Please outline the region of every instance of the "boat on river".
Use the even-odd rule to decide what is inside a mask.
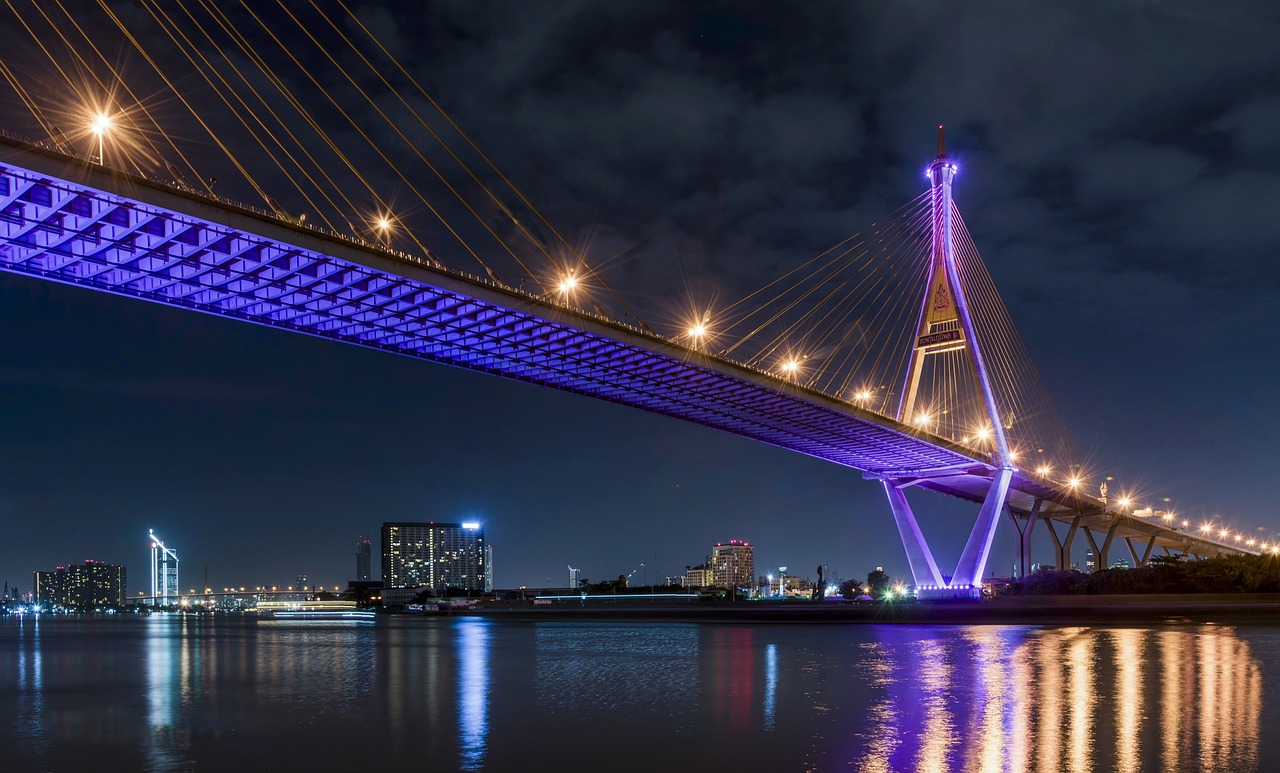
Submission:
[[[355,601],[325,600],[307,600],[305,601],[271,601],[259,602],[257,609],[260,619],[267,620],[352,621],[350,622],[373,621],[376,613],[371,610],[359,609]]]

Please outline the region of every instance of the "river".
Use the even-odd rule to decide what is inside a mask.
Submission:
[[[562,622],[510,622],[477,617],[381,618],[374,624],[258,622],[250,617],[137,616],[0,618],[0,770],[232,770],[757,771],[1260,771],[1280,769],[1280,625],[1182,623],[1128,627]]]

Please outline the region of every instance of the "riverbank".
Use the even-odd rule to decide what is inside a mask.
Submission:
[[[1053,624],[1106,625],[1212,622],[1239,624],[1275,624],[1280,622],[1280,594],[1263,594],[1193,594],[1003,597],[980,602],[883,602],[863,603],[830,601],[819,604],[774,601],[650,603],[625,599],[534,605],[528,602],[492,602],[462,613],[512,621],[642,621],[736,623],[975,624]]]

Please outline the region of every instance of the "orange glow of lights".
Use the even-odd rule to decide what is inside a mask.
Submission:
[[[108,115],[104,113],[97,113],[93,118],[90,124],[90,128],[93,133],[99,135],[104,134],[112,129],[114,125],[113,119]]]

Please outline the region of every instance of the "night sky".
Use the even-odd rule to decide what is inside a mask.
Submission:
[[[1280,461],[1274,314],[1280,289],[1280,203],[1274,184],[1280,165],[1280,9],[1273,3],[1136,3],[695,4],[691,3],[356,3],[356,11],[489,156],[598,267],[641,316],[662,321],[693,291],[733,301],[920,194],[940,122],[960,168],[955,199],[1032,357],[1091,469],[1147,502],[1273,538],[1280,522],[1271,482]],[[880,488],[851,470],[663,417],[438,365],[5,274],[0,276],[0,578],[29,589],[32,570],[92,558],[128,565],[131,594],[148,586],[148,528],[154,528],[182,557],[183,587],[238,585],[289,584],[299,572],[326,586],[352,577],[357,536],[375,539],[382,520],[481,520],[495,549],[496,586],[564,584],[569,563],[594,581],[640,569],[632,580],[661,580],[703,560],[716,540],[745,539],[756,546],[759,575],[782,565],[805,576],[821,561],[842,577],[863,576],[878,564],[902,578],[908,567]],[[142,90],[225,196],[262,203],[109,25],[98,25],[103,46]],[[32,40],[5,12],[3,59],[52,103],[70,94]],[[913,500],[943,564],[953,563],[977,508],[926,496]],[[420,231],[446,265],[477,270],[441,227]],[[5,88],[1,126],[36,136],[35,122]],[[177,57],[135,8],[124,15],[161,57]],[[998,535],[990,571],[1007,575],[1014,542],[1007,523]],[[302,54],[318,78],[346,90],[321,56]],[[190,75],[178,83],[191,98],[210,99]],[[407,201],[402,184],[380,171],[390,196]],[[278,181],[282,205],[301,208]]]

